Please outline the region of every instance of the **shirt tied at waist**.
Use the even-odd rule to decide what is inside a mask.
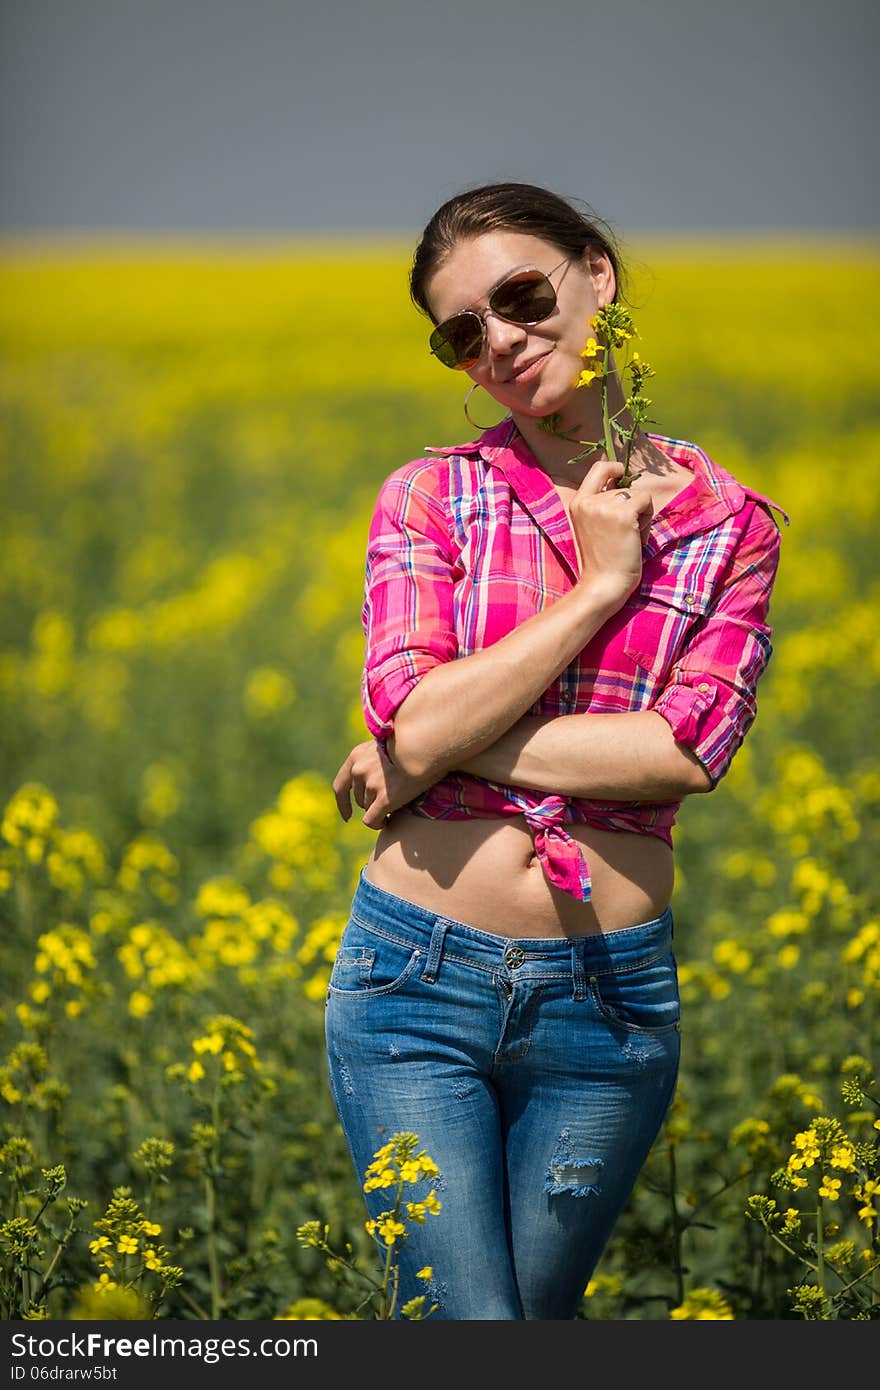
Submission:
[[[557,795],[550,795],[534,807],[523,808],[522,814],[534,834],[535,851],[547,878],[554,886],[582,901],[591,901],[591,872],[579,844],[564,828],[567,799]]]

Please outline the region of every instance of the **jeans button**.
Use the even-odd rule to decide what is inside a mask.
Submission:
[[[516,969],[524,963],[525,959],[525,952],[522,948],[515,946],[510,946],[506,949],[504,957],[505,964],[511,969]]]

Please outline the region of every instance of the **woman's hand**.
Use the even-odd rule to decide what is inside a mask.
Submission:
[[[381,829],[387,818],[436,781],[436,774],[427,779],[413,777],[392,763],[376,741],[371,739],[354,746],[338,771],[332,785],[341,817],[347,822],[352,813],[350,798],[352,793],[357,804],[366,810],[361,822],[369,828]]]
[[[570,519],[580,559],[580,585],[601,594],[618,609],[639,584],[642,572],[642,547],[649,534],[654,510],[649,488],[618,489],[615,485],[625,470],[621,461],[601,460],[592,465],[570,503]]]

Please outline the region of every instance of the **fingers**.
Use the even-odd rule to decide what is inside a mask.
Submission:
[[[622,476],[624,469],[624,464],[616,460],[601,460],[592,465],[578,489],[580,495],[598,493],[613,485],[614,480]]]
[[[351,784],[351,778],[348,772],[348,758],[337,773],[332,785],[337,806],[342,819],[346,821],[350,818],[352,811],[350,799]]]

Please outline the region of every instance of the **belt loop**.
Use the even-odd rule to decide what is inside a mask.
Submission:
[[[450,924],[446,919],[438,916],[435,920],[427,961],[421,976],[422,980],[428,983],[435,982],[441,958],[446,932]]]
[[[586,950],[586,937],[573,939],[571,947],[574,988],[573,998],[577,1000],[583,1000],[587,994],[586,976],[584,966],[584,958]]]

